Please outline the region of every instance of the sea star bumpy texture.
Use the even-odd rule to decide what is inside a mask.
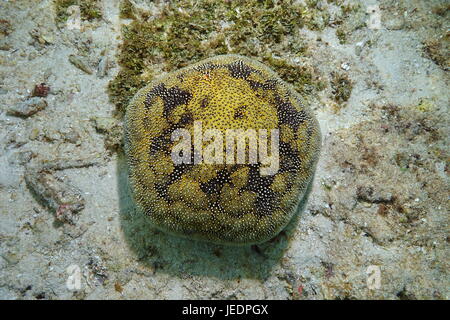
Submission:
[[[288,224],[298,207],[312,178],[320,149],[320,129],[316,119],[308,107],[303,105],[300,97],[290,85],[285,83],[272,71],[257,61],[239,55],[223,55],[204,60],[159,78],[140,90],[127,107],[125,119],[125,146],[134,198],[139,208],[147,214],[154,225],[168,233],[224,244],[251,244],[263,242],[275,236]],[[279,130],[279,170],[274,174],[261,174],[262,162],[238,164],[194,162],[199,152],[195,147],[190,155],[191,163],[175,164],[171,155],[178,142],[172,139],[173,130],[184,128],[194,137],[194,127],[199,121],[202,125],[202,130],[217,129],[225,136],[227,129]],[[210,142],[203,140],[200,144],[204,151]],[[245,150],[250,150],[250,140],[246,140]],[[270,138],[267,146],[270,154]]]

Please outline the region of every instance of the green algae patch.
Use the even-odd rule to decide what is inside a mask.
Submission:
[[[438,38],[434,38],[424,41],[424,49],[425,55],[431,59],[435,63],[444,70],[450,70],[450,36],[448,33]]]
[[[352,82],[346,74],[344,74],[333,72],[332,75],[331,84],[332,88],[332,92],[334,99],[336,102],[341,104],[349,100],[353,88],[353,84]]]
[[[77,5],[81,8],[80,9],[81,19],[90,21],[96,19],[102,18],[101,3],[99,0],[55,0],[56,21],[58,24],[66,22],[70,15],[67,10],[70,6]]]
[[[304,28],[319,31],[329,24],[330,18],[325,10],[321,10],[317,1],[306,1],[306,4],[299,4],[294,1],[279,2],[270,0],[264,1],[253,0],[244,2],[238,1],[226,1],[220,2],[205,0],[164,4],[156,14],[144,13],[136,14],[131,2],[125,0],[120,3],[121,18],[132,19],[131,23],[122,27],[123,41],[118,58],[121,69],[115,79],[110,82],[109,89],[111,101],[116,104],[118,113],[123,114],[125,107],[136,92],[155,77],[165,72],[169,72],[206,58],[221,54],[233,53],[252,57],[271,66],[286,81],[290,82],[301,95],[307,95],[322,90],[325,86],[310,68],[302,67],[291,61],[296,57],[300,57],[309,51],[298,31]]]
[[[133,11],[132,12],[133,7],[132,3],[128,0],[124,0],[120,2],[119,8],[120,18],[125,19],[130,19],[134,18]]]

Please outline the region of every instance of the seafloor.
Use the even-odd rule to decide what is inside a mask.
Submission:
[[[238,1],[182,1],[169,3],[165,1],[62,1],[13,0],[0,2],[0,299],[449,299],[449,203],[449,8],[449,1],[404,0],[400,1],[256,1],[250,10]],[[323,138],[321,155],[308,201],[299,216],[276,238],[262,245],[237,248],[179,239],[154,230],[142,215],[136,214],[130,198],[121,146],[121,109],[129,94],[153,75],[199,60],[205,55],[231,52],[260,58],[298,88],[319,118]],[[121,27],[148,28],[154,44],[141,48]],[[132,49],[126,56],[121,43]],[[169,21],[171,9],[178,18]],[[190,31],[195,45],[188,43]],[[154,45],[150,58],[146,50]],[[186,43],[176,43],[177,36]],[[207,22],[201,14],[209,14]]]

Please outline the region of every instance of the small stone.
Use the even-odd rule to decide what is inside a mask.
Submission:
[[[81,191],[72,185],[68,179],[62,179],[58,178],[50,172],[37,170],[33,168],[28,168],[24,176],[28,187],[44,202],[52,209],[55,211],[56,219],[62,222],[74,223],[75,214],[84,209],[85,201],[81,194]]]
[[[9,252],[2,254],[2,258],[6,260],[9,263],[7,264],[13,265],[17,264],[19,261],[20,260],[17,254],[9,251]]]
[[[87,61],[84,57],[77,56],[72,54],[72,55],[69,56],[69,61],[76,67],[84,72],[88,74],[92,74],[93,73]]]
[[[71,16],[67,19],[66,26],[69,30],[80,30],[81,28],[81,13],[80,6],[76,5],[72,5],[67,8],[67,13]]]
[[[22,117],[28,117],[46,108],[48,104],[47,104],[46,100],[41,97],[33,97],[17,104],[8,110],[7,113],[10,115]]]
[[[405,18],[401,16],[397,16],[384,22],[386,29],[391,30],[400,30],[404,28],[405,24]]]
[[[100,60],[98,65],[97,72],[97,76],[100,78],[102,78],[106,76],[107,75],[108,65],[109,63],[107,55],[104,55]]]
[[[350,65],[347,63],[342,63],[341,66],[342,69],[346,71],[350,70]]]
[[[30,133],[29,138],[31,140],[36,140],[39,136],[40,132],[38,128],[33,128]]]
[[[42,34],[42,38],[46,43],[50,44],[54,43],[55,39],[54,39],[53,35],[48,34],[44,34],[43,36]]]
[[[34,29],[29,32],[29,33],[31,37],[41,45],[43,45],[52,44],[54,41],[54,39],[52,35],[47,34],[43,34],[41,30],[37,29]]]
[[[105,133],[109,131],[118,124],[117,120],[113,118],[107,117],[95,117],[92,119],[94,122],[95,127],[99,133]]]
[[[365,44],[365,42],[358,42],[355,46],[355,53],[357,56],[361,56],[360,55],[362,52],[362,50]]]
[[[367,202],[363,202],[363,206],[367,208],[368,208],[372,207],[372,203]]]

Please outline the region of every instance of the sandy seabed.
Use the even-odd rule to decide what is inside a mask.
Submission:
[[[0,299],[449,299],[449,119],[448,10],[435,10],[449,1],[362,1],[369,22],[347,36],[343,44],[332,25],[321,31],[301,30],[313,54],[311,58],[314,68],[327,77],[337,72],[351,80],[352,90],[348,101],[341,103],[333,100],[333,88],[329,86],[310,102],[319,120],[322,132],[322,151],[308,200],[299,216],[275,239],[257,246],[235,248],[176,238],[153,229],[143,217],[136,213],[130,197],[123,154],[110,148],[120,127],[112,117],[115,108],[109,99],[107,86],[120,69],[116,59],[121,39],[121,25],[128,22],[119,18],[119,0],[102,1],[103,19],[81,22],[80,28],[56,25],[53,1],[16,0],[0,2]],[[80,57],[80,51],[89,53]]]

